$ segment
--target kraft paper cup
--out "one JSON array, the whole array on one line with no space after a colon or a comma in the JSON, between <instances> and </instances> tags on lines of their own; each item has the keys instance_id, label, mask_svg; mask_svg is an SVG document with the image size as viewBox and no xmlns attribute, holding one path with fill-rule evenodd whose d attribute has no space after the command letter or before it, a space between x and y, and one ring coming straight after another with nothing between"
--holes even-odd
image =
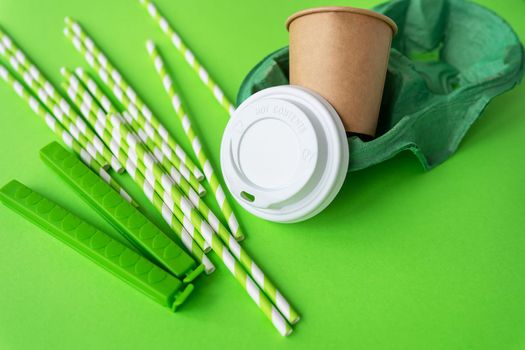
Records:
<instances>
[{"instance_id":1,"label":"kraft paper cup","mask_svg":"<svg viewBox=\"0 0 525 350\"><path fill-rule=\"evenodd\" d=\"M347 132L374 136L376 129L392 39L398 29L394 21L384 15L368 10L349 7L321 7L300 11L288 18L286 25L290 35L290 83L308 88L318 93L331 103L339 115Z\"/></svg>"}]
</instances>

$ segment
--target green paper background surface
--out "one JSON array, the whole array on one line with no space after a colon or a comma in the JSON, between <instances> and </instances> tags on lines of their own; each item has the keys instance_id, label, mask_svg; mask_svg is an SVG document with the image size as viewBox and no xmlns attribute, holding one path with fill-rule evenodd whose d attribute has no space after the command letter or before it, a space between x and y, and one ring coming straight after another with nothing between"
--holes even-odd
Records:
<instances>
[{"instance_id":1,"label":"green paper background surface","mask_svg":"<svg viewBox=\"0 0 525 350\"><path fill-rule=\"evenodd\" d=\"M405 152L382 164L349 175L338 197L326 211L309 221L291 225L264 222L235 207L247 237L243 245L299 311L303 317L289 338L281 337L212 253L219 270L197 282L195 292L179 313L172 314L6 208L0 206L0 349L245 349L254 348L449 349L525 349L525 160L523 144L525 133L525 83L494 100L466 136L456 154L431 172L424 172L412 154ZM172 133L190 150L145 50L145 39L152 37L159 45L184 92L206 145L217 165L220 139L228 117L135 0L50 1L0 0L0 24L56 84L60 83L59 67L87 66L62 34L64 15L79 20ZM287 44L286 17L301 8L325 5L349 5L369 8L381 1L210 1L156 1L158 6L233 101L244 75L265 55ZM6 83L0 82L0 185L15 178L113 234L114 230L38 159L38 150L56 138ZM524 0L479 0L507 20L525 42ZM128 178L126 183L140 203L147 202ZM159 215L153 217L164 228Z\"/></svg>"}]
</instances>

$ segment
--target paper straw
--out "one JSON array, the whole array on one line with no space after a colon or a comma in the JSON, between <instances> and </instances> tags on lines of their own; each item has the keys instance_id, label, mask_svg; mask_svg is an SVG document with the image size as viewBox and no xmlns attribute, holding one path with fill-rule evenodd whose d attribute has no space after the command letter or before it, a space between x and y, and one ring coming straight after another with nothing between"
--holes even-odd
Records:
<instances>
[{"instance_id":1,"label":"paper straw","mask_svg":"<svg viewBox=\"0 0 525 350\"><path fill-rule=\"evenodd\" d=\"M164 176L161 169L156 169L159 165L154 162L150 162L149 166L153 168L153 177L146 169L141 169L141 162L138 163L138 172L133 168L131 162L121 157L127 157L129 151L122 147L124 144L119 145L112 141L110 148L117 157L125 164L127 173L134 179L142 172L149 175L145 177L155 180L144 180L143 176L139 181L140 186L148 186L146 191L151 198L156 193L163 193L162 197L164 200L162 213L175 210L177 216L177 207L181 209L183 217L178 220L184 220L185 217L190 218L192 223L199 231L207 242L218 255L232 273L254 301L271 321L282 335L287 335L291 333L292 329L283 317L257 285L230 253L228 249L213 231L213 230L194 207L190 201L182 194L177 186L170 180L168 176ZM116 119L112 119L113 126L117 126L120 122ZM150 182L153 182L153 187L150 186ZM232 238L235 243L238 243Z\"/></svg>"},{"instance_id":2,"label":"paper straw","mask_svg":"<svg viewBox=\"0 0 525 350\"><path fill-rule=\"evenodd\" d=\"M90 160L86 160L82 155L80 155L86 165L94 171L99 174L102 179L107 183L116 191L127 201L132 205L138 209L139 205L121 186L109 173L86 152L85 152L87 156L89 156ZM72 146L72 150L79 154ZM77 143L78 147L81 146Z\"/></svg>"},{"instance_id":3,"label":"paper straw","mask_svg":"<svg viewBox=\"0 0 525 350\"><path fill-rule=\"evenodd\" d=\"M224 109L231 115L235 109L232 103L228 99L219 86L212 79L209 74L200 62L195 57L195 56L174 29L169 24L165 17L160 13L152 2L148 0L139 0L140 2L147 10L152 19L159 25L161 29L176 49L182 54L186 61L199 77L204 84L212 93L215 98Z\"/></svg>"},{"instance_id":4,"label":"paper straw","mask_svg":"<svg viewBox=\"0 0 525 350\"><path fill-rule=\"evenodd\" d=\"M126 152L120 143L112 141L109 148L118 155L119 159L126 159L125 166L127 172L134 181L143 191L146 196L154 206L161 214L166 223L170 226L190 253L201 263L205 266L205 270L207 274L212 273L216 268L206 255L198 242L200 238L197 238L199 234L196 230L192 231L188 231L180 224L180 220L186 220L183 218L179 220L173 220L174 217L173 213L180 213L180 211L167 201L165 194L161 197L158 190L150 184L151 180L147 180L144 173L136 163L133 152ZM205 241L200 244L204 246Z\"/></svg>"},{"instance_id":5,"label":"paper straw","mask_svg":"<svg viewBox=\"0 0 525 350\"><path fill-rule=\"evenodd\" d=\"M241 285L245 288L249 295L271 321L282 335L287 335L291 333L292 329L281 314L273 305L269 299L232 255L228 249L222 242L205 220L201 216L188 199L184 197L174 183L170 183L170 180L166 176L159 179L157 177L152 190L154 194L160 192L164 193L162 197L165 202L169 202L171 198L172 204L167 205L171 211L175 207L179 207L182 211L184 217L189 217L192 223L199 231L205 240L212 248ZM138 173L126 167L127 172L133 177ZM232 238L233 246L240 248L237 241ZM118 151L117 147L114 143L111 148L114 153ZM245 253L241 258L250 259ZM117 124L116 120L113 120L113 124ZM126 161L126 165L130 164Z\"/></svg>"},{"instance_id":6,"label":"paper straw","mask_svg":"<svg viewBox=\"0 0 525 350\"><path fill-rule=\"evenodd\" d=\"M156 154L158 159L162 161L164 158L171 163L168 170L172 172L171 168L175 169L182 174L187 181L204 193L204 188L198 185L199 180L194 173L198 171L198 176L202 175L199 169L195 167L193 172L189 169L179 156L180 155L191 162L190 167L195 165L189 160L180 146L176 145L175 152L172 152L170 146L162 140L160 136L149 122L144 118L135 105L108 74L100 64L99 62L88 58L91 54L86 51L84 55L90 64L99 74L102 80L110 89L116 97L119 102L126 106L127 111L136 119L129 123L145 143L152 146L150 149ZM87 50L76 37L72 39L75 47L81 51ZM137 122L142 119L144 123ZM159 143L162 146L158 147Z\"/></svg>"},{"instance_id":7,"label":"paper straw","mask_svg":"<svg viewBox=\"0 0 525 350\"><path fill-rule=\"evenodd\" d=\"M189 197L191 201L200 211L208 221L212 227L215 232L222 232L227 233L228 231L215 215L208 207L202 199L201 201L198 194L184 186L183 192ZM104 96L103 92L101 90L98 86L96 82L89 78L86 73L77 69L78 76L79 74L80 79L89 89L94 91L93 95ZM127 122L131 122L131 117L125 113L124 116ZM116 108L111 107L113 111ZM107 98L104 100L109 101ZM139 133L139 138L141 135Z\"/></svg>"},{"instance_id":8,"label":"paper straw","mask_svg":"<svg viewBox=\"0 0 525 350\"><path fill-rule=\"evenodd\" d=\"M130 158L116 142L112 142L110 146L111 150L117 154L118 154L120 159L127 159L124 164L126 171L138 186L141 188L145 195L159 212L161 213L163 218L176 234L187 249L198 261L204 265L206 273L209 274L215 270L215 267L187 230L177 220L173 220L172 209L157 193L142 173Z\"/></svg>"},{"instance_id":9,"label":"paper straw","mask_svg":"<svg viewBox=\"0 0 525 350\"><path fill-rule=\"evenodd\" d=\"M60 108L56 108L56 110L52 111L54 115L51 115L59 122L65 122L62 123L69 133L75 137L76 141L80 143L83 148L100 164L103 164L104 167L108 168L109 164L103 157L92 142L87 141L85 137L80 132L77 126L71 124L68 120L64 121L64 114ZM45 102L49 102L47 94L42 89L34 88L39 91L43 93L38 94L40 99L43 99ZM21 68L17 61L13 60L9 60L12 67L20 73ZM0 55L5 56L5 47L0 42ZM27 80L31 81L26 73L26 82ZM48 103L45 106L49 107Z\"/></svg>"},{"instance_id":10,"label":"paper straw","mask_svg":"<svg viewBox=\"0 0 525 350\"><path fill-rule=\"evenodd\" d=\"M95 146L95 152L91 154L102 164L110 164L115 171L122 173L123 169L118 162L92 131L61 96L57 93L52 84L47 81L34 64L28 60L23 52L13 42L6 34L0 31L0 38L2 42L0 45L0 52L9 62L13 68L24 80L29 87L35 91L35 93L48 108L51 101L54 101L56 105L55 110L52 110L54 115L73 136L84 146L89 139Z\"/></svg>"},{"instance_id":11,"label":"paper straw","mask_svg":"<svg viewBox=\"0 0 525 350\"><path fill-rule=\"evenodd\" d=\"M74 101L82 112L86 119L94 128L107 145L117 144L119 148L117 156L121 162L132 161L132 165L136 167L141 171L143 175L147 175L146 167L147 159L152 159L152 155L148 155L147 151L144 147L140 147L140 142L129 130L120 118L114 120L118 121L116 128L113 119L116 115L109 117L102 111L97 111L97 103L93 101L91 96L74 76L67 69L62 70L63 75L69 79L69 83L64 84L64 87L68 93L69 97ZM211 248L205 242L202 237L194 228L188 220L184 218L179 208L174 208L173 212L202 250L207 251ZM146 177L150 185L154 185L154 180L152 181ZM120 150L126 154L127 158L122 156ZM173 220L170 218L169 225L173 224ZM170 215L172 214L166 213L162 215ZM173 227L175 231L179 227ZM162 193L157 194L162 195Z\"/></svg>"},{"instance_id":12,"label":"paper straw","mask_svg":"<svg viewBox=\"0 0 525 350\"><path fill-rule=\"evenodd\" d=\"M164 62L157 49L152 41L148 41L147 46L148 52L154 64L156 70L179 118L199 160L209 183L216 194L219 193L215 190L219 188L221 196L216 196L219 201L219 205L226 203L226 201L218 179L214 172L210 162L206 155L198 137L192 127L190 119L184 110L180 96L176 92L173 82L166 70ZM236 241L228 233L226 236L222 230L219 238L229 247L232 252L238 252L236 258L240 261L242 265L251 275L289 322L293 324L299 320L299 315L277 289L273 283L268 279L252 259L250 259L246 253ZM230 207L228 205L228 211L223 212L227 218L231 218L228 214L233 215Z\"/></svg>"},{"instance_id":13,"label":"paper straw","mask_svg":"<svg viewBox=\"0 0 525 350\"><path fill-rule=\"evenodd\" d=\"M161 178L161 185L182 210L185 216L190 217L194 226L200 227L200 231L205 239L217 253L221 259L227 266L230 271L247 291L250 296L263 311L265 315L269 318L282 335L287 335L291 333L292 329L280 313L272 304L266 296L246 273L238 262L234 258L218 237L214 234L212 229L190 202L180 191L174 183L169 180L167 176ZM98 59L104 60L106 56L100 56L96 55ZM125 85L121 85L122 90L127 92ZM158 164L153 164L153 168L157 168ZM159 185L157 181L154 185Z\"/></svg>"},{"instance_id":14,"label":"paper straw","mask_svg":"<svg viewBox=\"0 0 525 350\"><path fill-rule=\"evenodd\" d=\"M188 117L182 108L181 100L175 91L172 80L166 72L164 63L156 48L152 41L148 41L147 46L148 52L154 63L155 68L168 95L175 111L192 146L194 153L198 160L208 182L215 196L215 198L223 214L234 237L238 240L242 240L244 237L237 220L223 190L219 180L203 147L199 137L194 130Z\"/></svg>"},{"instance_id":15,"label":"paper straw","mask_svg":"<svg viewBox=\"0 0 525 350\"><path fill-rule=\"evenodd\" d=\"M66 24L68 27L64 32L66 36L71 40L75 48L84 56L87 61L97 72L102 80L110 87L117 98L137 121L141 125L150 132L157 146L171 161L176 155L185 166L194 174L197 179L203 179L203 174L171 136L167 130L153 114L147 106L138 96L129 84L124 80L119 72L109 61L102 51L96 46L94 42L83 30L78 23L74 22L70 19L66 17ZM170 151L174 151L175 155ZM173 164L178 168L177 164Z\"/></svg>"},{"instance_id":16,"label":"paper straw","mask_svg":"<svg viewBox=\"0 0 525 350\"><path fill-rule=\"evenodd\" d=\"M173 204L167 206L170 210L177 206L182 210L184 217L190 217L192 223L199 231L203 236L206 241L219 256L221 259L254 301L263 311L282 335L287 335L291 333L292 329L277 309L273 305L266 295L260 290L258 286L235 259L219 238L214 234L213 230L194 207L190 201L183 195L174 183L171 183L167 177L161 176L160 178L156 175L152 192L153 193L164 193L163 197L167 203L171 200ZM132 177L137 173L126 167L127 171ZM158 174L155 168L158 165L154 163L150 165L154 168L153 175ZM241 249L237 242L232 238L235 243L233 246ZM118 151L115 146L111 148L114 153ZM243 258L250 259L247 255L243 255ZM196 197L199 201L201 199L196 195L192 199Z\"/></svg>"},{"instance_id":17,"label":"paper straw","mask_svg":"<svg viewBox=\"0 0 525 350\"><path fill-rule=\"evenodd\" d=\"M188 182L189 184L197 193L201 197L206 194L206 189L192 173L184 170L185 166L181 164L181 168L177 169L159 149L154 142L149 136L146 130L138 124L136 120L126 110L122 115L128 126L137 136L145 146L145 147L151 151L154 156L163 166L173 179L178 179L182 176L181 181Z\"/></svg>"},{"instance_id":18,"label":"paper straw","mask_svg":"<svg viewBox=\"0 0 525 350\"><path fill-rule=\"evenodd\" d=\"M156 154L159 154L168 159L172 166L177 169L189 182L198 182L204 177L201 172L186 155L183 149L168 135L168 142L164 141L162 136L166 129L162 126L155 128L144 116L144 108L139 109L133 99L130 99L124 91L128 91L132 88L123 91L118 85L123 83L118 72L114 71L110 74L92 54L88 52L86 48L78 38L74 36L73 32L67 27L65 30L66 35L72 42L74 46L86 59L88 63L98 74L102 80L110 89L120 103L132 114L134 118L141 122L138 124L143 127L145 136L152 139L154 146L152 149Z\"/></svg>"},{"instance_id":19,"label":"paper straw","mask_svg":"<svg viewBox=\"0 0 525 350\"><path fill-rule=\"evenodd\" d=\"M154 157L149 151L138 139L132 131L127 126L121 117L113 113L111 118L103 111L96 101L93 100L92 96L79 81L76 76L66 69L62 69L63 76L67 78L68 82L64 86L69 96L75 103L81 111L87 120L94 128L107 145L115 143L123 150L136 167L143 171L144 176L148 174L146 164L152 162ZM196 240L200 247L205 251L209 250L209 247L204 241L201 236L197 234ZM181 221L193 237L194 228L191 223L187 226L188 220ZM150 180L153 176L146 176L147 180L150 181L150 185L154 186L154 180Z\"/></svg>"},{"instance_id":20,"label":"paper straw","mask_svg":"<svg viewBox=\"0 0 525 350\"><path fill-rule=\"evenodd\" d=\"M207 273L211 273L215 268L203 252L209 250L209 246L202 238L199 232L195 229L185 230L191 222L180 209L175 205L169 194L163 190L158 182L152 179L154 176L145 169L144 163L135 161L139 156L131 149L127 148L122 137L119 143L112 141L110 145L111 150L122 160L126 159L125 167L129 174L136 184L142 188L146 196L155 207L162 215L164 219L173 229L188 250L205 266ZM179 223L184 222L184 227ZM175 216L176 220L172 220Z\"/></svg>"},{"instance_id":21,"label":"paper straw","mask_svg":"<svg viewBox=\"0 0 525 350\"><path fill-rule=\"evenodd\" d=\"M127 201L137 207L138 205L131 197L90 154L78 143L46 109L39 100L32 96L30 92L25 88L23 84L10 74L6 67L0 63L0 75L4 81L6 81L23 100L27 102L31 109L40 117L44 120L46 124L65 145L79 155L83 162L95 172Z\"/></svg>"},{"instance_id":22,"label":"paper straw","mask_svg":"<svg viewBox=\"0 0 525 350\"><path fill-rule=\"evenodd\" d=\"M124 113L124 116L128 125L141 140L148 150L152 150L153 155L162 165L165 169L180 187L187 190L190 185L196 192L199 196L203 196L207 192L200 182L189 172L186 173L190 181L188 181L173 165L155 146L144 129L137 125L135 120L128 113ZM105 113L117 113L117 110L98 85L86 72L79 68L77 68L76 73L78 77L87 88L92 96L99 96L102 104L108 107L105 111Z\"/></svg>"},{"instance_id":23,"label":"paper straw","mask_svg":"<svg viewBox=\"0 0 525 350\"><path fill-rule=\"evenodd\" d=\"M206 273L209 274L216 270L213 264L205 254L195 239L197 237L197 233L192 237L194 231L187 231L177 220L173 220L172 208L160 197L151 185L137 165L137 160L138 156L125 145L123 144L123 140L119 138L120 143L110 137L103 136L110 144L110 149L123 164L127 172L134 181L143 191L145 195L159 212L161 213L163 218L176 234L187 249L198 261L204 265ZM100 132L102 131L100 122L95 129ZM204 240L201 244L205 247ZM67 86L67 90L69 91L70 86ZM74 95L74 100L78 99Z\"/></svg>"}]
</instances>

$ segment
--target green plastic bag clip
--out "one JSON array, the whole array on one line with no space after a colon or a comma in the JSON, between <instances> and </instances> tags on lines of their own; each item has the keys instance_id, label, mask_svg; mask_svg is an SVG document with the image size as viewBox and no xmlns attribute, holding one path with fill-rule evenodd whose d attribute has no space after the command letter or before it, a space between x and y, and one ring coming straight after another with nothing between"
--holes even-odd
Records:
<instances>
[{"instance_id":1,"label":"green plastic bag clip","mask_svg":"<svg viewBox=\"0 0 525 350\"><path fill-rule=\"evenodd\" d=\"M194 288L192 284L187 285L134 251L50 200L35 192L18 181L12 180L0 190L0 199L4 204L47 231L56 238L60 240L145 294L162 305L170 308L175 311L187 298Z\"/></svg>"},{"instance_id":2,"label":"green plastic bag clip","mask_svg":"<svg viewBox=\"0 0 525 350\"><path fill-rule=\"evenodd\" d=\"M144 255L164 268L171 273L180 278L185 282L190 282L205 270L202 265L197 266L192 257L190 256L138 210L127 202L98 176L94 173L75 156L55 141L40 150L40 155L44 162L49 166L77 192L96 210L139 250Z\"/></svg>"}]
</instances>

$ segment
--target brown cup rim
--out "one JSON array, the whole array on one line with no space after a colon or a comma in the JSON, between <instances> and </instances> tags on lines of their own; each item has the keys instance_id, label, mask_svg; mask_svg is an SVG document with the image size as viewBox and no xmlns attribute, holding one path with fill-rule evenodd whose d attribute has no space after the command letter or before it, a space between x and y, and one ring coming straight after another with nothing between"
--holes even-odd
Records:
<instances>
[{"instance_id":1,"label":"brown cup rim","mask_svg":"<svg viewBox=\"0 0 525 350\"><path fill-rule=\"evenodd\" d=\"M389 25L393 32L395 36L398 30L396 23L390 18L384 15L374 11L366 9L352 7L342 6L328 6L324 7L320 7L307 9L302 10L291 15L286 21L286 27L288 31L290 26L294 20L298 18L306 15L324 12L346 12L364 15L376 18L383 21Z\"/></svg>"}]
</instances>

